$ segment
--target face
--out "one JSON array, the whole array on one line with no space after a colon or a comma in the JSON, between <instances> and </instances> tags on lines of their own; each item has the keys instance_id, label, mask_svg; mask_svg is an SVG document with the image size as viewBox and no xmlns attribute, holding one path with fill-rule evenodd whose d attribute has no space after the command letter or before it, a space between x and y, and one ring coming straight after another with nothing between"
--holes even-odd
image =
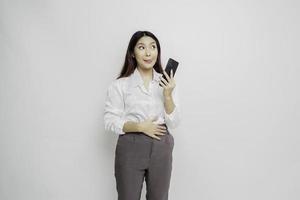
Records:
<instances>
[{"instance_id":1,"label":"face","mask_svg":"<svg viewBox=\"0 0 300 200\"><path fill-rule=\"evenodd\" d=\"M158 54L157 44L156 44L155 40L148 36L142 36L144 37L140 38L134 48L134 55L137 62L138 67L142 68L143 69L152 69L156 62Z\"/></svg>"}]
</instances>

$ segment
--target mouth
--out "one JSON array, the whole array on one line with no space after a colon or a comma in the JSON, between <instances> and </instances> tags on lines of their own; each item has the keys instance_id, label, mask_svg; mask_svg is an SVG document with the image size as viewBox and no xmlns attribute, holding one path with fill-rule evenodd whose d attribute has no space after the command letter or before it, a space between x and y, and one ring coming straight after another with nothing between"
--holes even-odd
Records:
<instances>
[{"instance_id":1,"label":"mouth","mask_svg":"<svg viewBox=\"0 0 300 200\"><path fill-rule=\"evenodd\" d=\"M151 61L153 60L144 60L144 62L148 63L148 64L153 62Z\"/></svg>"}]
</instances>

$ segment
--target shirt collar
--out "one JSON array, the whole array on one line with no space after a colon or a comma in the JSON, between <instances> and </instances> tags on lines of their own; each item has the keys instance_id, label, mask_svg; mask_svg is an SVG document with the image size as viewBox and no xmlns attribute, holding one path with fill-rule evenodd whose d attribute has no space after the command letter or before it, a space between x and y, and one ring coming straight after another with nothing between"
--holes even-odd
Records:
<instances>
[{"instance_id":1,"label":"shirt collar","mask_svg":"<svg viewBox=\"0 0 300 200\"><path fill-rule=\"evenodd\" d=\"M134 87L140 85L142 86L144 83L144 82L140 73L136 67L132 75L130 75L131 82L131 86ZM160 81L160 77L163 75L155 71L154 67L152 70L153 70L153 81L159 82Z\"/></svg>"}]
</instances>

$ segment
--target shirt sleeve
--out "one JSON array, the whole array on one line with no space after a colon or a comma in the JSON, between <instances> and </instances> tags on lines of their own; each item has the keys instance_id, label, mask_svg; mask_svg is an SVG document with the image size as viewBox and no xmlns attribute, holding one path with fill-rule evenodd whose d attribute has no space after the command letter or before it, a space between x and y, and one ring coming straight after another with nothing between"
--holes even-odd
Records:
<instances>
[{"instance_id":1,"label":"shirt sleeve","mask_svg":"<svg viewBox=\"0 0 300 200\"><path fill-rule=\"evenodd\" d=\"M111 84L108 89L107 92L104 109L104 123L105 131L113 132L119 135L125 134L125 132L123 132L123 128L125 121L123 117L124 111L124 106L122 90L121 90L119 81L117 80Z\"/></svg>"},{"instance_id":2,"label":"shirt sleeve","mask_svg":"<svg viewBox=\"0 0 300 200\"><path fill-rule=\"evenodd\" d=\"M175 87L172 93L173 103L174 101L175 107L172 113L168 114L167 114L165 110L164 111L165 119L166 123L169 128L173 129L179 126L180 122L181 122L181 118L180 105L178 91L177 87Z\"/></svg>"}]
</instances>

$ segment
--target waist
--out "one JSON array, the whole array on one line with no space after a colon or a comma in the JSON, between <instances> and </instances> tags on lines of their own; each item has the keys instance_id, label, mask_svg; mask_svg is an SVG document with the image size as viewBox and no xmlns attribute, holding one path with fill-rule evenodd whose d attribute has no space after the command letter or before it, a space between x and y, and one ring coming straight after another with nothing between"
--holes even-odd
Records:
<instances>
[{"instance_id":1,"label":"waist","mask_svg":"<svg viewBox=\"0 0 300 200\"><path fill-rule=\"evenodd\" d=\"M125 136L127 134L145 134L142 132L126 132ZM164 122L163 124L158 124L163 126L166 127L166 133L164 134L170 134L167 126Z\"/></svg>"}]
</instances>

